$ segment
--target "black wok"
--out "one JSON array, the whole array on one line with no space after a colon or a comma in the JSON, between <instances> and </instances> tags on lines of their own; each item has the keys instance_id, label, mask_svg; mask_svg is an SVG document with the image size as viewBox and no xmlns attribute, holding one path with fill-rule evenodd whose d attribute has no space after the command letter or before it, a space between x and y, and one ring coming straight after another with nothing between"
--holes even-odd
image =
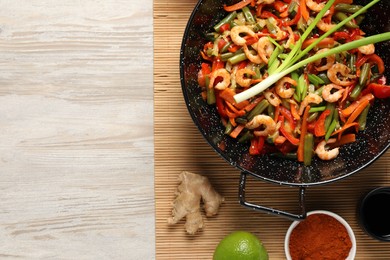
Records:
<instances>
[{"instance_id":1,"label":"black wok","mask_svg":"<svg viewBox=\"0 0 390 260\"><path fill-rule=\"evenodd\" d=\"M306 211L304 206L305 188L310 186L328 184L347 177L368 166L384 153L390 145L390 120L389 113L390 99L381 100L376 99L374 106L369 112L366 130L357 134L357 141L340 149L340 155L333 161L324 161L314 158L311 166L306 166L296 161L273 157L268 155L262 156L249 156L248 151L248 144L241 144L224 134L224 128L214 106L207 105L201 96L201 90L197 82L197 73L200 68L201 60L199 53L206 41L204 35L212 31L212 27L226 15L222 7L224 3L229 5L238 1L206 0L199 0L190 18L185 31L182 43L180 57L180 70L182 90L189 113L201 133L209 145L227 162L241 171L239 190L240 203L245 206L256 210L260 210L294 219L302 219L306 217ZM246 178L248 174L265 181L280 185L295 186L299 188L299 214L294 214L280 210L250 203L245 200L245 188ZM369 35L390 31L390 1L383 0L369 10L361 28ZM390 41L376 45L376 51L383 59L386 65L386 76L390 80ZM353 3L365 4L370 1L356 1ZM219 148L222 142L226 148Z\"/></svg>"}]
</instances>

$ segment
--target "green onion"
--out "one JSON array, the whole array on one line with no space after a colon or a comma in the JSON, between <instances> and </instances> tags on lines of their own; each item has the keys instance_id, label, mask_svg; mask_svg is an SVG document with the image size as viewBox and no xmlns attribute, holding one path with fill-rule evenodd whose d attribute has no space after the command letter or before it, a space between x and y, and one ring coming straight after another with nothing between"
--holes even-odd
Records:
<instances>
[{"instance_id":1,"label":"green onion","mask_svg":"<svg viewBox=\"0 0 390 260\"><path fill-rule=\"evenodd\" d=\"M274 74L281 62L277 59L276 59L271 63L271 67L270 65L268 69L268 74L270 75ZM277 51L273 52L276 53L276 52Z\"/></svg>"},{"instance_id":2,"label":"green onion","mask_svg":"<svg viewBox=\"0 0 390 260\"><path fill-rule=\"evenodd\" d=\"M265 99L258 104L256 106L253 110L251 110L247 116L247 120L250 121L257 115L261 114L264 110L268 108L269 102Z\"/></svg>"},{"instance_id":3,"label":"green onion","mask_svg":"<svg viewBox=\"0 0 390 260\"><path fill-rule=\"evenodd\" d=\"M325 122L325 129L328 129L332 121L335 109L335 103L327 103L326 105L326 109L330 110L330 112L329 116L326 117Z\"/></svg>"},{"instance_id":4,"label":"green onion","mask_svg":"<svg viewBox=\"0 0 390 260\"><path fill-rule=\"evenodd\" d=\"M336 4L335 9L337 11L339 11L347 13L354 13L358 11L364 7L360 5L354 5L342 3L338 3L340 4Z\"/></svg>"},{"instance_id":5,"label":"green onion","mask_svg":"<svg viewBox=\"0 0 390 260\"><path fill-rule=\"evenodd\" d=\"M347 16L349 15L344 14L346 13L340 12L336 12L334 15L335 18L340 22L341 22L349 17ZM355 23L351 21L347 21L349 22L345 23L345 27L350 28L359 28L359 26Z\"/></svg>"},{"instance_id":6,"label":"green onion","mask_svg":"<svg viewBox=\"0 0 390 260\"><path fill-rule=\"evenodd\" d=\"M247 57L245 53L238 53L240 54L236 54L232 57L228 59L228 63L229 62L233 65L234 65L242 61L247 60Z\"/></svg>"},{"instance_id":7,"label":"green onion","mask_svg":"<svg viewBox=\"0 0 390 260\"><path fill-rule=\"evenodd\" d=\"M331 135L336 128L336 126L338 122L337 120L333 119L328 129L327 130L325 137L325 140L328 141Z\"/></svg>"},{"instance_id":8,"label":"green onion","mask_svg":"<svg viewBox=\"0 0 390 260\"><path fill-rule=\"evenodd\" d=\"M270 42L276 46L280 51L283 51L284 48L271 37L269 36L267 36Z\"/></svg>"},{"instance_id":9,"label":"green onion","mask_svg":"<svg viewBox=\"0 0 390 260\"><path fill-rule=\"evenodd\" d=\"M233 130L234 128L230 121L228 121L225 127L224 135L225 133L225 135L229 135Z\"/></svg>"},{"instance_id":10,"label":"green onion","mask_svg":"<svg viewBox=\"0 0 390 260\"><path fill-rule=\"evenodd\" d=\"M207 98L207 103L210 105L215 103L216 101L216 99L214 90L213 86L212 88L207 87L209 86L210 79L208 74L207 76L206 74L205 79L205 83L207 91L206 90Z\"/></svg>"},{"instance_id":11,"label":"green onion","mask_svg":"<svg viewBox=\"0 0 390 260\"><path fill-rule=\"evenodd\" d=\"M310 165L312 160L313 154L314 139L313 134L309 133L307 133L304 138L304 165L308 166L309 165Z\"/></svg>"},{"instance_id":12,"label":"green onion","mask_svg":"<svg viewBox=\"0 0 390 260\"><path fill-rule=\"evenodd\" d=\"M260 93L269 87L283 77L307 64L334 54L346 51L370 44L390 40L390 32L385 32L387 33L383 33L359 39L336 47L324 52L316 54L289 67L284 70L271 75L261 82L250 88L234 96L235 101L238 103L250 98Z\"/></svg>"},{"instance_id":13,"label":"green onion","mask_svg":"<svg viewBox=\"0 0 390 260\"><path fill-rule=\"evenodd\" d=\"M251 24L257 23L256 22L256 21L252 14L250 10L247 6L246 6L242 8L242 10L247 22Z\"/></svg>"},{"instance_id":14,"label":"green onion","mask_svg":"<svg viewBox=\"0 0 390 260\"><path fill-rule=\"evenodd\" d=\"M370 105L369 103L359 116L358 120L359 126L359 130L364 130L366 126L367 115L370 107Z\"/></svg>"},{"instance_id":15,"label":"green onion","mask_svg":"<svg viewBox=\"0 0 390 260\"><path fill-rule=\"evenodd\" d=\"M311 113L318 112L322 112L322 111L326 110L326 106L320 106L318 107L311 107L309 111Z\"/></svg>"},{"instance_id":16,"label":"green onion","mask_svg":"<svg viewBox=\"0 0 390 260\"><path fill-rule=\"evenodd\" d=\"M214 30L218 32L220 32L220 27L225 24L228 23L229 23L234 19L236 18L237 14L237 12L235 11L233 12L228 15L217 24L214 26Z\"/></svg>"},{"instance_id":17,"label":"green onion","mask_svg":"<svg viewBox=\"0 0 390 260\"><path fill-rule=\"evenodd\" d=\"M371 36L347 43L343 44L324 52L316 54L297 63L296 62L306 55L310 50L326 37L342 27L345 24L364 12L373 5L381 0L374 0L335 26L330 30L324 34L302 51L300 51L303 41L311 32L319 21L334 2L336 0L330 0L318 14L314 20L305 31L287 57L279 68L275 72L275 74L269 76L265 80L246 90L234 96L235 101L238 103L250 98L260 93L275 83L283 77L307 64L326 57L332 55L343 52L373 43L375 43L390 40L390 32L383 33Z\"/></svg>"},{"instance_id":18,"label":"green onion","mask_svg":"<svg viewBox=\"0 0 390 260\"><path fill-rule=\"evenodd\" d=\"M308 74L308 78L311 83L317 87L321 84L321 85L325 83L322 79L314 74Z\"/></svg>"}]
</instances>

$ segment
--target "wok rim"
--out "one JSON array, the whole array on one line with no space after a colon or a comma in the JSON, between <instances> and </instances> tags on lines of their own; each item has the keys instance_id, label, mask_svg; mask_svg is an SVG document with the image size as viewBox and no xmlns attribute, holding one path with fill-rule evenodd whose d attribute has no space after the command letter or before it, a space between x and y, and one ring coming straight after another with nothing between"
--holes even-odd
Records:
<instances>
[{"instance_id":1,"label":"wok rim","mask_svg":"<svg viewBox=\"0 0 390 260\"><path fill-rule=\"evenodd\" d=\"M203 128L201 127L197 117L193 113L189 104L189 96L186 90L187 85L185 81L184 68L184 55L186 46L185 43L189 36L190 28L194 20L196 14L200 6L204 0L198 0L187 22L183 35L180 50L179 66L180 72L180 80L182 92L187 109L187 110L191 117L193 122L194 123L208 145L212 147L215 152L221 157L229 164L233 167L241 171L241 172L245 172L258 179L260 179L270 183L286 186L295 187L306 187L324 185L332 183L341 180L350 176L368 167L385 153L386 153L390 146L390 142L387 143L381 151L376 154L373 158L352 171L342 174L331 179L323 180L315 182L306 182L308 183L300 182L301 183L295 182L281 181L265 177L254 172L248 170L241 166L237 163L235 161L231 162L230 161L226 154L219 151L217 145L210 141L207 136ZM304 164L302 167L305 168Z\"/></svg>"}]
</instances>

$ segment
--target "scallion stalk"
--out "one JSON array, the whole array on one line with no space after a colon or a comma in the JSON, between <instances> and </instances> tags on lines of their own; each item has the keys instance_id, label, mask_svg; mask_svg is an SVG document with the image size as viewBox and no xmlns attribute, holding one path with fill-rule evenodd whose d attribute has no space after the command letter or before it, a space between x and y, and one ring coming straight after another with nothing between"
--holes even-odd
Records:
<instances>
[{"instance_id":1,"label":"scallion stalk","mask_svg":"<svg viewBox=\"0 0 390 260\"><path fill-rule=\"evenodd\" d=\"M309 63L313 62L331 55L339 53L360 47L368 44L381 42L390 40L390 32L385 32L387 33L383 33L367 37L343 44L331 49L321 53L318 53L299 62L289 67L282 71L276 71L275 74L271 75L261 82L246 90L234 96L235 101L238 103L250 98L262 92L283 77Z\"/></svg>"}]
</instances>

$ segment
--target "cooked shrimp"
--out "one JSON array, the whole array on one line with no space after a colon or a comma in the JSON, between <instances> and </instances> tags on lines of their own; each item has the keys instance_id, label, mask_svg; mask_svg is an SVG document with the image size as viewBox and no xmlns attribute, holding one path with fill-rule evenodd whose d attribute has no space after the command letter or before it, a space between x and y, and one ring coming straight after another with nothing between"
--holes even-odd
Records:
<instances>
[{"instance_id":1,"label":"cooked shrimp","mask_svg":"<svg viewBox=\"0 0 390 260\"><path fill-rule=\"evenodd\" d=\"M331 160L337 157L339 153L339 148L335 148L331 150L327 150L326 145L332 143L336 142L336 138L332 138L327 141L324 140L319 143L316 148L315 152L321 160Z\"/></svg>"},{"instance_id":2,"label":"cooked shrimp","mask_svg":"<svg viewBox=\"0 0 390 260\"><path fill-rule=\"evenodd\" d=\"M306 0L306 6L310 9L315 12L320 12L323 8L324 10L325 4L325 2L319 3L315 2L312 0Z\"/></svg>"},{"instance_id":3,"label":"cooked shrimp","mask_svg":"<svg viewBox=\"0 0 390 260\"><path fill-rule=\"evenodd\" d=\"M246 75L254 76L257 74L252 70L247 68L243 68L243 69L238 69L235 75L236 82L242 87L249 87L251 84L252 79L250 77L246 77Z\"/></svg>"},{"instance_id":4,"label":"cooked shrimp","mask_svg":"<svg viewBox=\"0 0 390 260\"><path fill-rule=\"evenodd\" d=\"M335 55L333 54L334 55L330 55L325 58L326 60L326 64L321 66L320 66L322 63L322 59L315 62L314 63L316 66L316 70L319 71L323 71L327 70L332 67L335 62ZM324 48L322 49L318 50L316 54L324 52L329 50L329 48Z\"/></svg>"},{"instance_id":5,"label":"cooked shrimp","mask_svg":"<svg viewBox=\"0 0 390 260\"><path fill-rule=\"evenodd\" d=\"M322 94L323 99L327 101L328 102L333 103L339 100L342 96L345 90L341 87L335 84L327 84L329 85L325 85L323 89ZM336 89L339 90L331 94L332 89Z\"/></svg>"},{"instance_id":6,"label":"cooked shrimp","mask_svg":"<svg viewBox=\"0 0 390 260\"><path fill-rule=\"evenodd\" d=\"M261 37L258 42L258 53L261 58L264 62L268 64L268 60L272 54L272 53L274 50L274 46L268 38L268 37L263 36L265 37Z\"/></svg>"},{"instance_id":7,"label":"cooked shrimp","mask_svg":"<svg viewBox=\"0 0 390 260\"><path fill-rule=\"evenodd\" d=\"M356 78L356 75L349 74L351 71L349 67L345 65L340 63L336 63L327 71L327 75L330 81L331 81L335 84L342 86L348 86L352 84L354 79ZM341 77L341 78L338 77L342 76Z\"/></svg>"},{"instance_id":8,"label":"cooked shrimp","mask_svg":"<svg viewBox=\"0 0 390 260\"><path fill-rule=\"evenodd\" d=\"M276 124L274 120L269 116L265 115L256 115L251 121L246 124L246 128L251 129L255 129L260 127L264 127L264 129L262 130L256 130L254 131L254 135L259 136L267 136L270 134L274 133L276 130Z\"/></svg>"},{"instance_id":9,"label":"cooked shrimp","mask_svg":"<svg viewBox=\"0 0 390 260\"><path fill-rule=\"evenodd\" d=\"M374 44L369 44L367 45L363 45L365 46L358 47L358 49L361 53L366 55L370 55L375 53L375 48ZM359 37L358 39L365 38L363 37Z\"/></svg>"},{"instance_id":10,"label":"cooked shrimp","mask_svg":"<svg viewBox=\"0 0 390 260\"><path fill-rule=\"evenodd\" d=\"M290 87L291 88L286 88L286 83L295 86L297 85L297 82L289 77L283 77L283 78L279 80L276 84L275 90L278 95L282 98L288 98L292 97L295 91L295 89Z\"/></svg>"},{"instance_id":11,"label":"cooked shrimp","mask_svg":"<svg viewBox=\"0 0 390 260\"><path fill-rule=\"evenodd\" d=\"M330 24L326 23L321 19L316 25L319 29L325 32L326 32L332 29L335 25L336 24Z\"/></svg>"},{"instance_id":12,"label":"cooked shrimp","mask_svg":"<svg viewBox=\"0 0 390 260\"><path fill-rule=\"evenodd\" d=\"M246 42L246 41L242 36L241 38L241 34L244 34L249 35L253 37L257 37L254 31L252 30L248 27L243 25L238 25L240 26L234 26L231 30L230 35L232 40L236 45L243 46Z\"/></svg>"},{"instance_id":13,"label":"cooked shrimp","mask_svg":"<svg viewBox=\"0 0 390 260\"><path fill-rule=\"evenodd\" d=\"M313 93L309 93L304 99L301 103L300 106L299 111L299 115L302 115L304 110L308 104L309 105L311 103L319 104L320 103L323 101L322 97L321 97L318 95Z\"/></svg>"},{"instance_id":14,"label":"cooked shrimp","mask_svg":"<svg viewBox=\"0 0 390 260\"><path fill-rule=\"evenodd\" d=\"M257 53L256 55L251 52L255 52L254 51L249 50L248 46L245 44L244 43L243 48L247 58L252 62L257 64L261 64L263 62L259 55Z\"/></svg>"},{"instance_id":15,"label":"cooked shrimp","mask_svg":"<svg viewBox=\"0 0 390 260\"><path fill-rule=\"evenodd\" d=\"M278 41L284 39L286 37L287 33L288 32L283 31L279 26L275 26L276 28L276 32L277 33L273 34L275 39L276 40Z\"/></svg>"},{"instance_id":16,"label":"cooked shrimp","mask_svg":"<svg viewBox=\"0 0 390 260\"><path fill-rule=\"evenodd\" d=\"M267 90L264 92L264 96L272 106L276 107L280 105L281 103L281 102L280 98L276 95L275 94L273 91Z\"/></svg>"},{"instance_id":17,"label":"cooked shrimp","mask_svg":"<svg viewBox=\"0 0 390 260\"><path fill-rule=\"evenodd\" d=\"M219 90L221 90L225 89L230 85L231 79L230 73L225 69L223 68L216 70L210 74L210 79L209 88L212 88L214 85L215 79L218 77L222 77L223 79L224 80L220 82L215 85L215 88Z\"/></svg>"},{"instance_id":18,"label":"cooked shrimp","mask_svg":"<svg viewBox=\"0 0 390 260\"><path fill-rule=\"evenodd\" d=\"M287 25L287 30L289 34L289 37L285 44L282 46L285 48L290 48L290 46L295 44L295 38L294 33L289 25L288 27Z\"/></svg>"}]
</instances>

